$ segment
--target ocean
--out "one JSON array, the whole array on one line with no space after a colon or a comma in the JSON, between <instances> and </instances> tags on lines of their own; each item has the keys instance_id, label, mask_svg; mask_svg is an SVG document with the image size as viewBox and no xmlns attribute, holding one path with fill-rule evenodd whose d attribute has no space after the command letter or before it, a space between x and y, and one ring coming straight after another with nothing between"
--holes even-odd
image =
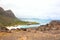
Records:
<instances>
[{"instance_id":1,"label":"ocean","mask_svg":"<svg viewBox=\"0 0 60 40\"><path fill-rule=\"evenodd\" d=\"M11 30L12 29L22 28L26 28L35 27L39 27L40 25L44 25L48 24L51 20L52 19L44 19L32 18L20 18L20 20L25 21L34 22L38 22L40 24L30 25L20 25L13 27L14 26L8 27L7 28Z\"/></svg>"},{"instance_id":2,"label":"ocean","mask_svg":"<svg viewBox=\"0 0 60 40\"><path fill-rule=\"evenodd\" d=\"M50 22L52 20L50 19L45 19L33 18L20 18L20 20L25 21L36 22L40 23L40 25L44 25Z\"/></svg>"},{"instance_id":3,"label":"ocean","mask_svg":"<svg viewBox=\"0 0 60 40\"><path fill-rule=\"evenodd\" d=\"M45 25L51 21L51 19L44 19L32 18L20 18L20 20L25 21L34 22L38 22L40 24L30 25L21 25L21 28L26 28L33 27L37 27L41 25ZM18 27L19 27L19 26L18 25Z\"/></svg>"}]
</instances>

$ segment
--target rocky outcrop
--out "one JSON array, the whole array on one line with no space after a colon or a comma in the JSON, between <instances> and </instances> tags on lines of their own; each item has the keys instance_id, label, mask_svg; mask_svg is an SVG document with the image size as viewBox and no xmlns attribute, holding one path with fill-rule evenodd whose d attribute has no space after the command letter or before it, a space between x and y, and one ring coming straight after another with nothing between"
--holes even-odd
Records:
<instances>
[{"instance_id":1,"label":"rocky outcrop","mask_svg":"<svg viewBox=\"0 0 60 40\"><path fill-rule=\"evenodd\" d=\"M0 32L9 32L9 30L5 27L0 27Z\"/></svg>"},{"instance_id":2,"label":"rocky outcrop","mask_svg":"<svg viewBox=\"0 0 60 40\"><path fill-rule=\"evenodd\" d=\"M39 28L38 26L38 30L42 31L46 31L55 30L60 30L60 20L55 20L51 21L49 24L43 25L42 24Z\"/></svg>"}]
</instances>

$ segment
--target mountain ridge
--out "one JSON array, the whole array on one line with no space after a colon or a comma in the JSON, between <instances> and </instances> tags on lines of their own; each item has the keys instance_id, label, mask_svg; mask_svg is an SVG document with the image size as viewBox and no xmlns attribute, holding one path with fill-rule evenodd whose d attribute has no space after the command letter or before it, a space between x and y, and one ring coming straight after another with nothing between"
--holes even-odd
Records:
<instances>
[{"instance_id":1,"label":"mountain ridge","mask_svg":"<svg viewBox=\"0 0 60 40\"><path fill-rule=\"evenodd\" d=\"M0 27L5 26L12 26L21 24L25 24L29 22L22 21L16 17L12 11L13 10L4 10L1 6L0 8Z\"/></svg>"},{"instance_id":2,"label":"mountain ridge","mask_svg":"<svg viewBox=\"0 0 60 40\"><path fill-rule=\"evenodd\" d=\"M23 21L17 18L12 11L13 10L4 10L1 6L0 9L0 27L5 26L9 26L22 25L28 25L29 23L32 24L37 24L39 23L33 22Z\"/></svg>"},{"instance_id":3,"label":"mountain ridge","mask_svg":"<svg viewBox=\"0 0 60 40\"><path fill-rule=\"evenodd\" d=\"M4 10L1 6L0 9L0 15L10 17L15 18L15 17L14 13L10 10Z\"/></svg>"}]
</instances>

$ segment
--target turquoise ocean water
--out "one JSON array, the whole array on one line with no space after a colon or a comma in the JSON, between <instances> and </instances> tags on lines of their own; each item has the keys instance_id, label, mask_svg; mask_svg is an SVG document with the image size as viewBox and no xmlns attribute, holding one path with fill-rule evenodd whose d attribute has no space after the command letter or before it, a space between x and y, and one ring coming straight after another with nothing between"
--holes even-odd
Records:
<instances>
[{"instance_id":1,"label":"turquoise ocean water","mask_svg":"<svg viewBox=\"0 0 60 40\"><path fill-rule=\"evenodd\" d=\"M32 18L20 18L20 20L25 21L37 22L40 24L30 25L21 25L17 27L26 28L33 27L37 27L41 25L44 25L50 22L52 20L50 19L44 19Z\"/></svg>"},{"instance_id":2,"label":"turquoise ocean water","mask_svg":"<svg viewBox=\"0 0 60 40\"><path fill-rule=\"evenodd\" d=\"M9 27L7 28L11 30L12 29L22 28L26 28L35 27L39 27L40 25L44 25L50 22L52 20L48 19L44 19L32 18L21 18L19 19L23 21L27 21L31 22L29 21L34 22L38 22L40 24L30 25L20 25L13 27L14 26Z\"/></svg>"},{"instance_id":3,"label":"turquoise ocean water","mask_svg":"<svg viewBox=\"0 0 60 40\"><path fill-rule=\"evenodd\" d=\"M41 24L39 25L44 25L50 22L52 20L50 19L44 19L32 18L21 18L21 20L26 21L37 22Z\"/></svg>"}]
</instances>

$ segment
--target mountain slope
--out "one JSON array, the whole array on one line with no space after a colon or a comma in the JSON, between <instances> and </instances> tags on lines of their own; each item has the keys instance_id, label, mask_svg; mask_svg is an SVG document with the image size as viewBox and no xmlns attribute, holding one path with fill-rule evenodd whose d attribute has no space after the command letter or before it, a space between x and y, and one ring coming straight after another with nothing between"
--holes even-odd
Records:
<instances>
[{"instance_id":1,"label":"mountain slope","mask_svg":"<svg viewBox=\"0 0 60 40\"><path fill-rule=\"evenodd\" d=\"M1 6L0 9L0 27L3 26L9 26L18 25L22 23L23 25L23 23L26 24L28 22L24 22L15 17L14 13L10 10L6 10L6 12Z\"/></svg>"},{"instance_id":2,"label":"mountain slope","mask_svg":"<svg viewBox=\"0 0 60 40\"><path fill-rule=\"evenodd\" d=\"M38 24L35 22L28 22L22 21L16 17L12 11L10 10L4 10L1 6L0 9L0 27L3 26L9 26L20 25L33 24Z\"/></svg>"}]
</instances>

